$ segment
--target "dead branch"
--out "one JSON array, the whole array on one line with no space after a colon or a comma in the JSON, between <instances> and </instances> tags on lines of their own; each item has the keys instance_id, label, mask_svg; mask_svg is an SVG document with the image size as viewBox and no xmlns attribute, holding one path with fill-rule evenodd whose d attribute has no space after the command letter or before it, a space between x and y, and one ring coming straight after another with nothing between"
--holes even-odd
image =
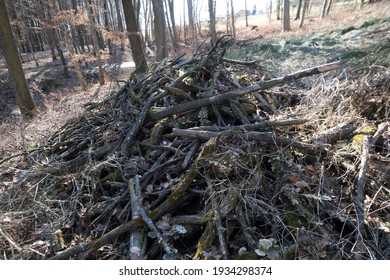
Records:
<instances>
[{"instance_id":1,"label":"dead branch","mask_svg":"<svg viewBox=\"0 0 390 280\"><path fill-rule=\"evenodd\" d=\"M194 138L203 140L207 140L213 137L219 137L224 135L229 135L229 133L235 133L239 137L248 141L255 141L259 143L266 144L272 144L281 145L285 147L291 147L310 152L319 151L325 152L325 149L311 144L301 142L294 139L278 136L271 132L256 132L252 131L248 132L241 132L233 130L226 131L222 132L204 131L194 130L186 129L188 130L182 129L174 128L171 134L173 136L180 136L190 138Z\"/></svg>"},{"instance_id":2,"label":"dead branch","mask_svg":"<svg viewBox=\"0 0 390 280\"><path fill-rule=\"evenodd\" d=\"M311 68L296 72L285 76L262 82L243 88L242 88L225 93L224 94L216 95L206 98L196 100L191 102L181 103L161 111L154 112L150 112L150 118L153 120L157 120L172 116L176 114L187 112L205 106L209 106L213 104L221 103L230 99L234 97L251 93L256 91L268 89L274 86L290 82L306 77L327 72L338 69L341 65L339 61L337 61L332 63L326 64Z\"/></svg>"}]
</instances>

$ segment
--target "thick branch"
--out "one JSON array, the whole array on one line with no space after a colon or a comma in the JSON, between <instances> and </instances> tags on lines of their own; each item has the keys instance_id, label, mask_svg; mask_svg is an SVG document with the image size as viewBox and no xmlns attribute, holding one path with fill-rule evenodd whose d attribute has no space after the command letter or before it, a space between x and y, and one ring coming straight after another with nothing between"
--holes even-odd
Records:
<instances>
[{"instance_id":1,"label":"thick branch","mask_svg":"<svg viewBox=\"0 0 390 280\"><path fill-rule=\"evenodd\" d=\"M225 133L235 132L237 136L249 141L255 141L260 143L281 145L286 147L289 146L305 151L325 151L324 148L318 146L297 141L297 140L280 136L278 136L271 132L258 132L250 131L252 132L247 132L233 131L235 130L221 132L205 131L196 131L188 129L183 129L173 128L172 136L180 136L190 138L194 138L203 140L207 140L211 138L220 136Z\"/></svg>"}]
</instances>

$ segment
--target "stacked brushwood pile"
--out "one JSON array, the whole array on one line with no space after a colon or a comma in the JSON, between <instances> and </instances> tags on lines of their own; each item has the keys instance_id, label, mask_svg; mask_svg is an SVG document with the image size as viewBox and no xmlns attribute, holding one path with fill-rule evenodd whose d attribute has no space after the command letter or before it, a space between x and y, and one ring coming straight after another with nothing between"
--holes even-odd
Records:
<instances>
[{"instance_id":1,"label":"stacked brushwood pile","mask_svg":"<svg viewBox=\"0 0 390 280\"><path fill-rule=\"evenodd\" d=\"M99 103L88 103L83 117L68 122L40 147L27 156L28 168L15 175L13 185L2 196L2 208L16 214L13 218L24 222L7 229L10 245L4 252L20 253L15 258L44 259L244 259L344 258L339 253L346 249L363 257L370 251L365 248L362 200L352 201L350 196L338 200L343 182L332 177L332 171L328 171L331 145L343 139L349 139L357 127L351 124L338 127L313 138L310 129L304 136L300 127L311 122L305 118L279 117L277 108L280 100L266 91L273 87L340 68L340 62L335 62L267 80L261 80L266 70L256 61L235 61L224 58L223 50L213 47L206 51L198 51L195 56L157 62L147 74L131 78L118 90ZM355 214L336 212L339 203L351 203L356 206ZM386 128L385 124L376 135L364 139L374 144ZM355 196L353 190L353 198L362 199L361 194ZM16 213L24 213L22 218Z\"/></svg>"}]
</instances>

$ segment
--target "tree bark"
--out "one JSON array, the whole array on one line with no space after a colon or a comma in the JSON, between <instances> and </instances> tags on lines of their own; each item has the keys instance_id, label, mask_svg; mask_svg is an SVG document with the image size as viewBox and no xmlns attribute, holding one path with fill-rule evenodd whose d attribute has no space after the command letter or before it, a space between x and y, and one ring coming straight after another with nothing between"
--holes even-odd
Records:
<instances>
[{"instance_id":1,"label":"tree bark","mask_svg":"<svg viewBox=\"0 0 390 280\"><path fill-rule=\"evenodd\" d=\"M147 64L143 46L142 43L141 34L138 28L137 24L133 5L132 0L122 0L122 2L129 40L131 46L132 54L133 59L136 66L135 73L142 73L146 72L148 67Z\"/></svg>"},{"instance_id":2,"label":"tree bark","mask_svg":"<svg viewBox=\"0 0 390 280\"><path fill-rule=\"evenodd\" d=\"M118 26L119 31L123 33L124 32L123 21L121 13L120 4L119 5L119 0L114 0L115 3L116 13L117 20ZM121 37L121 50L124 51L124 39L122 34Z\"/></svg>"},{"instance_id":3,"label":"tree bark","mask_svg":"<svg viewBox=\"0 0 390 280\"><path fill-rule=\"evenodd\" d=\"M296 20L300 19L300 13L302 6L302 4L303 0L299 0L295 19Z\"/></svg>"},{"instance_id":4,"label":"tree bark","mask_svg":"<svg viewBox=\"0 0 390 280\"><path fill-rule=\"evenodd\" d=\"M164 8L162 0L152 0L154 17L154 23L155 35L157 48L156 61L160 61L168 56L167 44L166 31L166 25L164 15Z\"/></svg>"},{"instance_id":5,"label":"tree bark","mask_svg":"<svg viewBox=\"0 0 390 280\"><path fill-rule=\"evenodd\" d=\"M103 1L104 16L104 20L105 26L107 32L110 33L111 29L111 27L109 13L108 5L107 1ZM109 52L110 56L111 55L113 54L112 43L110 38L108 38L107 41Z\"/></svg>"},{"instance_id":6,"label":"tree bark","mask_svg":"<svg viewBox=\"0 0 390 280\"><path fill-rule=\"evenodd\" d=\"M281 0L276 0L276 14L277 20L280 20L281 19L280 14L281 14L280 11L281 4Z\"/></svg>"},{"instance_id":7,"label":"tree bark","mask_svg":"<svg viewBox=\"0 0 390 280\"><path fill-rule=\"evenodd\" d=\"M323 3L323 5L321 15L321 19L325 17L327 5L328 4L328 0L324 0Z\"/></svg>"},{"instance_id":8,"label":"tree bark","mask_svg":"<svg viewBox=\"0 0 390 280\"><path fill-rule=\"evenodd\" d=\"M331 0L329 0L328 6L326 10L326 15L330 15L329 14L333 1Z\"/></svg>"},{"instance_id":9,"label":"tree bark","mask_svg":"<svg viewBox=\"0 0 390 280\"><path fill-rule=\"evenodd\" d=\"M15 91L17 101L21 112L24 117L31 117L36 109L36 107L28 88L25 78L21 63L19 58L19 54L14 40L5 4L5 0L0 0L0 46L4 53L5 58L9 72L9 77L12 85Z\"/></svg>"},{"instance_id":10,"label":"tree bark","mask_svg":"<svg viewBox=\"0 0 390 280\"><path fill-rule=\"evenodd\" d=\"M233 38L237 37L236 36L235 24L235 20L234 9L233 0L231 0L231 16L232 30Z\"/></svg>"},{"instance_id":11,"label":"tree bark","mask_svg":"<svg viewBox=\"0 0 390 280\"><path fill-rule=\"evenodd\" d=\"M173 36L173 39L172 39L174 47L176 50L178 47L178 37L176 25L175 19L174 4L174 0L167 0L168 8L170 16L171 23Z\"/></svg>"},{"instance_id":12,"label":"tree bark","mask_svg":"<svg viewBox=\"0 0 390 280\"><path fill-rule=\"evenodd\" d=\"M308 0L304 0L302 12L301 18L300 19L299 28L302 28L303 26L306 13L308 2Z\"/></svg>"},{"instance_id":13,"label":"tree bark","mask_svg":"<svg viewBox=\"0 0 390 280\"><path fill-rule=\"evenodd\" d=\"M290 29L290 0L283 0L283 24L282 31L289 31Z\"/></svg>"},{"instance_id":14,"label":"tree bark","mask_svg":"<svg viewBox=\"0 0 390 280\"><path fill-rule=\"evenodd\" d=\"M248 12L247 7L247 0L245 0L245 23L247 28L249 26L248 21L248 14L247 10Z\"/></svg>"},{"instance_id":15,"label":"tree bark","mask_svg":"<svg viewBox=\"0 0 390 280\"><path fill-rule=\"evenodd\" d=\"M187 0L188 12L188 26L190 30L191 38L191 40L189 41L193 42L196 38L195 24L194 19L194 15L193 0Z\"/></svg>"},{"instance_id":16,"label":"tree bark","mask_svg":"<svg viewBox=\"0 0 390 280\"><path fill-rule=\"evenodd\" d=\"M216 1L214 0L208 0L208 6L210 21L210 26L209 24L212 41L213 46L217 41L216 22Z\"/></svg>"}]
</instances>

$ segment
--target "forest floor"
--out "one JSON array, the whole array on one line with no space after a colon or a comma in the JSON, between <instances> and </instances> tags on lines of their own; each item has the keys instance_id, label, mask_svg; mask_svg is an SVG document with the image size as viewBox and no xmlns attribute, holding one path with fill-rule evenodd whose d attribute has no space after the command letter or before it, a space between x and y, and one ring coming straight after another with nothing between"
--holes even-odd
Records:
<instances>
[{"instance_id":1,"label":"forest floor","mask_svg":"<svg viewBox=\"0 0 390 280\"><path fill-rule=\"evenodd\" d=\"M299 135L301 141L318 140L322 137L331 137L327 130L354 122L354 126L370 130L372 125L388 124L390 107L389 101L390 25L390 5L386 2L366 6L360 11L350 9L332 12L325 18L307 17L303 30L297 28L298 21L292 21L292 31L280 33L280 22L274 21L268 24L266 16L258 20L254 17L250 17L250 26L245 27L243 17L237 20L237 37L233 40L226 40L226 58L249 62L257 61L261 70L252 76L243 70L232 68L232 75L228 78L235 83L245 84L281 77L297 71L338 60L342 61L343 69L335 75L326 73L320 78L310 78L284 86L274 88L271 93L273 101L266 115L279 120L286 116L314 120L314 124L288 130L288 134ZM5 93L0 101L0 194L11 188L31 165L31 160L25 160L22 156L35 151L39 151L48 138L53 140L53 132L59 129L71 119L85 120L88 109L120 89L131 73L131 68L106 71L106 85L99 86L97 76L89 75L87 92L81 89L74 71L70 71L70 79L62 78L62 67L59 61L52 62L48 52L39 54L38 66L32 61L23 65L30 89L39 108L39 112L34 119L27 121L22 119L13 96L7 84L4 60L0 60L0 90ZM283 242L284 234L280 234L281 240L261 239L255 254L248 257L287 258L356 258L355 254L369 258L390 258L390 220L388 184L390 175L387 167L390 151L390 133L388 127L379 137L378 158L372 159L375 167L371 174L372 186L381 188L367 191L366 203L370 205L372 214L368 219L375 230L370 231L373 236L366 245L358 242L351 246L349 237L354 235L354 219L349 217L349 200L343 200L341 207L346 212L334 214L332 206L327 213L335 224L335 229L320 227L322 233L330 231L340 232L340 242L337 254L329 248L329 242L303 227L298 238L303 246L299 248L291 247L293 256L279 252L277 241ZM294 161L303 156L296 151L292 154L270 149L276 156L262 166L266 172L274 172L267 180L277 182L278 168L289 168L289 181L296 192L307 194L306 190L319 182L329 189L332 184L340 184L340 191L334 191L332 198L351 195L351 186L357 177L356 164L361 154L341 147L321 168L331 165L336 174L330 174L313 164ZM7 202L1 203L0 217L1 233L0 250L10 256L18 246L3 238L7 236L19 244L29 245L26 235L34 241L39 240L38 234L43 227L51 227L49 220L46 225L29 224L36 232L27 232L17 211L8 216L5 210ZM14 258L36 258L50 254L51 241L37 242L27 255L21 255ZM118 52L118 58L105 63L110 65L131 61L131 55L128 47L124 53ZM62 182L63 191L57 193L59 202L77 178ZM177 56L186 53L190 55L197 49L183 45ZM265 200L257 205L261 211L276 212L280 205L264 210ZM204 253L203 258L221 258L222 252ZM174 185L184 177L171 178L167 175L167 185ZM361 139L355 138L349 144L362 148ZM15 219L14 227L26 232L24 237L11 228ZM328 205L326 201L332 196L324 193L321 203ZM307 218L310 214L297 207L297 211ZM291 216L286 219L297 227L295 217ZM166 226L170 221L163 218L158 226ZM47 215L56 217L57 212L47 209ZM83 239L80 232L67 246L71 246L77 238ZM231 243L231 250L238 250L240 245ZM278 135L286 132L281 128L275 130ZM88 205L83 205L82 211L89 211ZM247 180L257 180L253 174ZM94 233L106 230L94 228ZM112 162L107 158L107 169ZM292 203L302 198L291 198ZM344 251L344 240L349 251ZM113 127L112 133L121 129ZM347 227L348 233L339 227ZM308 240L316 240L317 244L313 244ZM223 35L223 24L219 33ZM212 166L217 172L219 167ZM260 113L259 118L266 117ZM45 193L48 197L54 194Z\"/></svg>"}]
</instances>

